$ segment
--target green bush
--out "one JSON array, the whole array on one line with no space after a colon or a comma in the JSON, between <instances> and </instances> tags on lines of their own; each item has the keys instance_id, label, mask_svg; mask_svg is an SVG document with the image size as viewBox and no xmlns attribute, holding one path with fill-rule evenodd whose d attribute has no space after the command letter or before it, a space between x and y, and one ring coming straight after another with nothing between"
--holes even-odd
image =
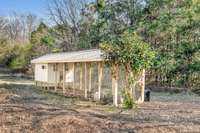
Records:
<instances>
[{"instance_id":1,"label":"green bush","mask_svg":"<svg viewBox=\"0 0 200 133\"><path fill-rule=\"evenodd\" d=\"M136 103L135 100L126 89L125 91L124 89L123 94L123 107L126 109L132 109L136 107Z\"/></svg>"},{"instance_id":2,"label":"green bush","mask_svg":"<svg viewBox=\"0 0 200 133\"><path fill-rule=\"evenodd\" d=\"M26 68L28 65L30 61L29 57L30 51L29 53L30 49L30 44L26 44L22 45L18 44L19 45L16 45L12 48L11 53L12 53L7 62L7 65L12 69L17 69Z\"/></svg>"}]
</instances>

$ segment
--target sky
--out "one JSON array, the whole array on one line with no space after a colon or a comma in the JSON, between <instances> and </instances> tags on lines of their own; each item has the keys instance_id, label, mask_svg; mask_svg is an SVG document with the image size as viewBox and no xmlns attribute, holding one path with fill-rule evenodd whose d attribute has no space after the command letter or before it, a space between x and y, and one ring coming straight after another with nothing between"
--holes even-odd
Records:
<instances>
[{"instance_id":1,"label":"sky","mask_svg":"<svg viewBox=\"0 0 200 133\"><path fill-rule=\"evenodd\" d=\"M47 0L0 0L0 16L7 16L13 12L14 11L21 13L31 13L38 16L40 18L47 19L48 17L47 12L47 8L46 4Z\"/></svg>"}]
</instances>

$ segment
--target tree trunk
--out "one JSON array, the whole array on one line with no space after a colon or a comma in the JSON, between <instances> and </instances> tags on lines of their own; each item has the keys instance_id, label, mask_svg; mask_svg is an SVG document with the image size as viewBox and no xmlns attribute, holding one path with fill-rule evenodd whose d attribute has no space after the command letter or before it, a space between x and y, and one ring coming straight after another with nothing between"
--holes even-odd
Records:
<instances>
[{"instance_id":1,"label":"tree trunk","mask_svg":"<svg viewBox=\"0 0 200 133\"><path fill-rule=\"evenodd\" d=\"M133 78L134 74L133 76L133 71L132 71L130 63L128 63L125 65L126 75L126 90L125 91L129 90L127 91L129 91L131 96L135 97L135 87L133 81L132 81L134 77Z\"/></svg>"},{"instance_id":2,"label":"tree trunk","mask_svg":"<svg viewBox=\"0 0 200 133\"><path fill-rule=\"evenodd\" d=\"M118 80L119 76L118 73L119 75L118 70L118 66L119 68L118 64L113 63L112 66L112 85L113 99L113 104L116 106L118 106Z\"/></svg>"}]
</instances>

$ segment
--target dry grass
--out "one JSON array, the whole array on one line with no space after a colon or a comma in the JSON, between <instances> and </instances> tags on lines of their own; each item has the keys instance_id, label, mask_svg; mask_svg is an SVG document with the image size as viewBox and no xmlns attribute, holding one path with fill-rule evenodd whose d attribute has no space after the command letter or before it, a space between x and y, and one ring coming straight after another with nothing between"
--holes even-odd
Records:
<instances>
[{"instance_id":1,"label":"dry grass","mask_svg":"<svg viewBox=\"0 0 200 133\"><path fill-rule=\"evenodd\" d=\"M58 132L63 133L70 132L74 133L78 132L82 133L105 132L120 132L124 133L128 132L145 133L175 133L180 132L184 133L193 132L200 132L200 104L199 106L200 99L197 95L191 94L180 94L158 93L152 93L152 102L140 104L135 110L125 110L107 105L101 105L97 103L89 102L67 97L56 95L43 90L37 89L30 85L13 84L17 81L7 84L0 84L0 133L8 133L12 132L17 133L42 133L46 132L50 133L54 133Z\"/></svg>"}]
</instances>

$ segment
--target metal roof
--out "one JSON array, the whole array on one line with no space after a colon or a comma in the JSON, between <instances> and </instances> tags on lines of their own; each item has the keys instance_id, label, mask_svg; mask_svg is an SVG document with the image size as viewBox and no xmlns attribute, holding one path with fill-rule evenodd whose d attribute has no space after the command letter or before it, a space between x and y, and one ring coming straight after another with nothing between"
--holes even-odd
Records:
<instances>
[{"instance_id":1,"label":"metal roof","mask_svg":"<svg viewBox=\"0 0 200 133\"><path fill-rule=\"evenodd\" d=\"M31 63L35 64L36 63L51 63L68 62L88 62L103 61L104 59L102 55L103 55L102 51L99 49L92 49L90 50L75 51L71 52L57 53L48 54L35 59L31 60Z\"/></svg>"}]
</instances>

